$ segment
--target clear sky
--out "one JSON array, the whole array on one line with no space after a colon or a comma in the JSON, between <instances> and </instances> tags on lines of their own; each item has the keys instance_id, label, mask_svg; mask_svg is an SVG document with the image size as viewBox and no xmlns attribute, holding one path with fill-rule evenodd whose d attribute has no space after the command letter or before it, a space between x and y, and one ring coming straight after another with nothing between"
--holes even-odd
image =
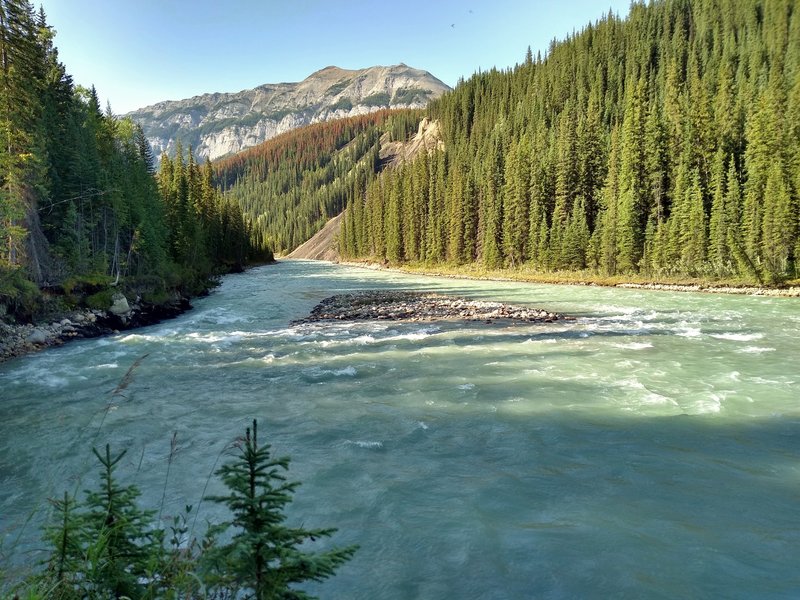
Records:
<instances>
[{"instance_id":1,"label":"clear sky","mask_svg":"<svg viewBox=\"0 0 800 600\"><path fill-rule=\"evenodd\" d=\"M163 100L177 100L207 92L234 92L268 83L299 81L329 64L351 69L403 63L426 70L451 86L481 69L510 67L523 60L527 47L544 52L553 38L560 39L611 10L625 17L630 0L192 0L33 0L36 7L42 5L57 34L55 41L61 60L78 85L95 85L103 102L110 101L114 112L120 114Z\"/></svg>"}]
</instances>

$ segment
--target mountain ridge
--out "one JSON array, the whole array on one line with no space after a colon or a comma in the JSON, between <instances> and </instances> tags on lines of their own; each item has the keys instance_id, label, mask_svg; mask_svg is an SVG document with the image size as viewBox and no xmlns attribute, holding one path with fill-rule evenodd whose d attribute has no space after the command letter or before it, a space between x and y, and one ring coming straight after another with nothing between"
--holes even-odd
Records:
<instances>
[{"instance_id":1,"label":"mountain ridge","mask_svg":"<svg viewBox=\"0 0 800 600\"><path fill-rule=\"evenodd\" d=\"M362 69L347 69L331 65L318 70L299 82L267 83L237 92L211 92L180 100L166 100L132 111L126 115L141 125L154 153L174 155L177 144L191 145L197 157L214 159L246 149L294 128L323 121L360 115L388 108L422 108L451 88L428 72L401 64L388 66L374 66Z\"/></svg>"}]
</instances>

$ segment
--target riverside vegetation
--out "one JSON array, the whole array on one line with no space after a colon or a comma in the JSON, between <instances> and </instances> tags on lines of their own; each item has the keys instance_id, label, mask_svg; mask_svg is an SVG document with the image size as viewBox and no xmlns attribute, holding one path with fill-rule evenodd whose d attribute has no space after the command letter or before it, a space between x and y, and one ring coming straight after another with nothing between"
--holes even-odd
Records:
<instances>
[{"instance_id":1,"label":"riverside vegetation","mask_svg":"<svg viewBox=\"0 0 800 600\"><path fill-rule=\"evenodd\" d=\"M212 185L210 165L197 165L190 150L179 149L175 159L163 162L157 176L152 153L140 127L130 120L117 118L109 107L102 111L96 91L75 85L60 60L43 10L36 12L27 0L1 0L0 5L0 53L3 59L0 75L0 129L4 140L0 154L0 316L14 322L47 319L77 307L108 310L115 292L153 304L170 304L173 299L201 293L209 287L209 278L221 272L240 269L250 261L271 261L271 250L253 243L249 228L238 206L224 198Z\"/></svg>"},{"instance_id":2,"label":"riverside vegetation","mask_svg":"<svg viewBox=\"0 0 800 600\"><path fill-rule=\"evenodd\" d=\"M127 451L115 455L107 444L102 452L92 448L100 466L98 486L86 491L82 501L65 493L62 499L52 500L55 516L44 533L50 548L43 570L8 591L9 597L30 599L125 598L130 600L164 598L252 598L259 600L312 598L296 586L308 581L321 581L333 575L338 567L352 557L358 547L351 546L316 552L304 550L302 544L331 536L336 530L286 526L284 511L299 483L286 480L289 457L272 457L270 444L259 444L256 420L229 449L235 450L236 458L216 471L228 491L223 495L204 498L227 506L232 516L231 520L209 526L203 538L194 537L196 517L190 504L164 528L161 511L142 509L137 503L139 492L135 485L120 486L114 470ZM132 371L120 385L124 386Z\"/></svg>"},{"instance_id":3,"label":"riverside vegetation","mask_svg":"<svg viewBox=\"0 0 800 600\"><path fill-rule=\"evenodd\" d=\"M0 236L0 311L25 322L76 305L106 309L116 283L127 297L159 302L204 291L210 275L271 258L271 248L283 253L298 246L347 205L338 246L343 257L417 265L479 266L488 270L519 268L565 280L606 278L669 282L721 282L738 285L779 286L798 277L800 170L800 17L792 2L681 0L634 3L626 19L611 14L561 42L553 42L545 55L529 53L513 70L479 72L421 111L388 112L306 127L208 167L196 164L189 147L164 162L156 176L153 157L140 126L101 110L95 91L76 87L60 62L46 18L25 0L3 0L0 7L5 68L0 76L0 119L9 142L0 151ZM380 150L393 140L407 139L423 115L437 123L444 149L418 153L397 168L388 168Z\"/></svg>"}]
</instances>

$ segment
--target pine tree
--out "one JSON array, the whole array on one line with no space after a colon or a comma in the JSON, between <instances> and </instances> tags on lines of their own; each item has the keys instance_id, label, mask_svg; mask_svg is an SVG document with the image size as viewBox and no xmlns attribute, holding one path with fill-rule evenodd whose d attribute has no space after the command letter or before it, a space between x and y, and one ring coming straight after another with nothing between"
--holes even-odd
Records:
<instances>
[{"instance_id":1,"label":"pine tree","mask_svg":"<svg viewBox=\"0 0 800 600\"><path fill-rule=\"evenodd\" d=\"M396 177L390 177L386 184L388 190L384 191L387 195L386 200L386 227L385 231L386 239L386 257L391 262L396 264L404 260L403 247L403 230L404 224L402 219L403 209L402 211L403 201L400 186L400 180Z\"/></svg>"},{"instance_id":2,"label":"pine tree","mask_svg":"<svg viewBox=\"0 0 800 600\"><path fill-rule=\"evenodd\" d=\"M789 261L793 250L793 245L797 223L797 206L792 200L781 165L776 160L770 168L765 187L764 194L765 201L764 205L761 236L762 244L761 253L764 259L766 269L772 281L780 281L788 275Z\"/></svg>"},{"instance_id":3,"label":"pine tree","mask_svg":"<svg viewBox=\"0 0 800 600\"><path fill-rule=\"evenodd\" d=\"M725 169L724 152L721 147L717 153L713 170L713 192L709 226L709 256L716 266L717 271L722 271L725 265L730 264L731 256L727 245L728 229L737 226L738 222L728 223L728 212L726 204L727 196L725 186L727 175Z\"/></svg>"},{"instance_id":4,"label":"pine tree","mask_svg":"<svg viewBox=\"0 0 800 600\"><path fill-rule=\"evenodd\" d=\"M309 529L285 526L286 516L284 512L299 484L295 482L288 482L284 474L288 469L289 461L287 457L273 458L269 444L259 446L255 419L252 428L248 428L239 448L239 455L235 461L220 468L217 472L229 491L226 495L210 497L213 501L223 504L231 511L233 518L227 525L235 529L231 542L211 552L209 568L216 574L214 587L239 589L251 593L256 600L310 598L307 594L293 587L307 581L321 581L333 575L337 568L352 557L357 548L352 546L315 553L301 550L302 543L332 536L336 529Z\"/></svg>"},{"instance_id":5,"label":"pine tree","mask_svg":"<svg viewBox=\"0 0 800 600\"><path fill-rule=\"evenodd\" d=\"M479 236L480 256L484 265L489 268L500 268L503 262L502 249L502 204L500 196L500 147L495 139L488 150L487 169L486 175L482 179L482 198L480 219L482 223L481 232Z\"/></svg>"},{"instance_id":6,"label":"pine tree","mask_svg":"<svg viewBox=\"0 0 800 600\"><path fill-rule=\"evenodd\" d=\"M680 233L681 251L681 261L686 272L693 273L699 272L705 262L707 233L706 228L706 222L701 184L701 178L699 170L695 169L692 175L690 186L686 193L685 204L687 212L685 221Z\"/></svg>"},{"instance_id":7,"label":"pine tree","mask_svg":"<svg viewBox=\"0 0 800 600\"><path fill-rule=\"evenodd\" d=\"M745 191L743 219L745 250L751 257L760 257L764 243L769 244L769 240L763 240L764 229L762 223L765 206L771 200L765 196L767 181L774 161L780 161L785 148L783 141L784 130L781 121L780 93L775 83L762 92L752 114L748 119L746 128L747 148L745 152L745 168L747 176Z\"/></svg>"},{"instance_id":8,"label":"pine tree","mask_svg":"<svg viewBox=\"0 0 800 600\"><path fill-rule=\"evenodd\" d=\"M523 138L518 144L512 144L505 166L505 173L503 191L503 212L504 254L509 267L519 266L525 259L525 250L529 225L529 214L530 150L527 139Z\"/></svg>"},{"instance_id":9,"label":"pine tree","mask_svg":"<svg viewBox=\"0 0 800 600\"><path fill-rule=\"evenodd\" d=\"M26 264L25 240L32 227L39 225L30 221L36 216L38 197L45 182L43 130L40 121L41 104L40 89L42 73L41 57L38 50L32 8L26 0L1 0L0 5L0 240L0 266L20 266Z\"/></svg>"},{"instance_id":10,"label":"pine tree","mask_svg":"<svg viewBox=\"0 0 800 600\"><path fill-rule=\"evenodd\" d=\"M645 146L645 111L644 107L645 85L644 80L640 80L630 93L626 102L625 117L622 127L619 184L617 250L616 269L621 272L628 273L637 271L644 247L644 231L648 213Z\"/></svg>"},{"instance_id":11,"label":"pine tree","mask_svg":"<svg viewBox=\"0 0 800 600\"><path fill-rule=\"evenodd\" d=\"M600 267L603 272L610 275L616 274L618 267L617 262L618 254L617 243L619 223L618 208L619 186L619 158L620 154L619 131L616 127L611 133L611 150L609 162L609 168L605 184L602 193L602 200L597 229L600 263Z\"/></svg>"},{"instance_id":12,"label":"pine tree","mask_svg":"<svg viewBox=\"0 0 800 600\"><path fill-rule=\"evenodd\" d=\"M120 486L115 476L115 470L126 451L112 456L110 446L106 445L104 454L92 449L101 465L100 476L101 484L98 490L87 490L85 503L87 508L84 518L82 551L89 557L93 565L90 596L104 597L108 593L115 598L139 598L144 594L151 558L158 555L161 544L160 532L153 527L154 511L142 510L135 504L141 492L134 486Z\"/></svg>"}]
</instances>

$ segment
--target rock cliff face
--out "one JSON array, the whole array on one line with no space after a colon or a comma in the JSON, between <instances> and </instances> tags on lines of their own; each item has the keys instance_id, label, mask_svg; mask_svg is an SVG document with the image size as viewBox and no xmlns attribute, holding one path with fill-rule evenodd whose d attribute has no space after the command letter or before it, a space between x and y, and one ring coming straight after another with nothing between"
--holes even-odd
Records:
<instances>
[{"instance_id":1,"label":"rock cliff face","mask_svg":"<svg viewBox=\"0 0 800 600\"><path fill-rule=\"evenodd\" d=\"M401 64L387 67L378 66L360 70L347 70L332 66L318 71L299 83L267 84L237 93L213 93L178 101L165 101L127 114L141 124L155 155L174 154L176 142L180 141L185 146L191 144L197 157L214 159L256 145L286 131L311 123L358 115L386 108L421 108L450 88L430 73Z\"/></svg>"}]
</instances>

